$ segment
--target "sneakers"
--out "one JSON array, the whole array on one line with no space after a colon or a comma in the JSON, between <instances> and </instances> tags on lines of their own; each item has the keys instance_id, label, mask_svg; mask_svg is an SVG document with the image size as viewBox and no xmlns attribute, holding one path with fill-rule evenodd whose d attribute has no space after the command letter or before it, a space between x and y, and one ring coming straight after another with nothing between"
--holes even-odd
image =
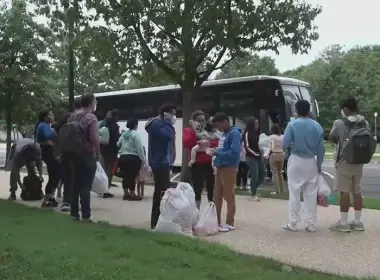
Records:
<instances>
[{"instance_id":1,"label":"sneakers","mask_svg":"<svg viewBox=\"0 0 380 280\"><path fill-rule=\"evenodd\" d=\"M235 229L234 226L232 226L227 224L225 225L220 225L219 230L219 232L229 232L234 230Z\"/></svg>"},{"instance_id":2,"label":"sneakers","mask_svg":"<svg viewBox=\"0 0 380 280\"><path fill-rule=\"evenodd\" d=\"M103 198L113 198L114 196L114 195L108 192L109 193L105 193L103 194Z\"/></svg>"},{"instance_id":3,"label":"sneakers","mask_svg":"<svg viewBox=\"0 0 380 280\"><path fill-rule=\"evenodd\" d=\"M63 203L60 209L61 212L70 212L70 205L67 203Z\"/></svg>"},{"instance_id":4,"label":"sneakers","mask_svg":"<svg viewBox=\"0 0 380 280\"><path fill-rule=\"evenodd\" d=\"M256 202L259 202L260 200L259 196L257 195L256 195L252 197L252 200Z\"/></svg>"},{"instance_id":5,"label":"sneakers","mask_svg":"<svg viewBox=\"0 0 380 280\"><path fill-rule=\"evenodd\" d=\"M332 230L343 232L349 232L351 231L351 227L350 224L344 224L346 225L341 224L341 221L340 220L330 226L329 228Z\"/></svg>"},{"instance_id":6,"label":"sneakers","mask_svg":"<svg viewBox=\"0 0 380 280\"><path fill-rule=\"evenodd\" d=\"M312 233L316 232L316 230L315 226L311 225L308 225L305 229L306 231Z\"/></svg>"},{"instance_id":7,"label":"sneakers","mask_svg":"<svg viewBox=\"0 0 380 280\"><path fill-rule=\"evenodd\" d=\"M352 230L357 231L364 231L364 224L361 222L352 221L349 225Z\"/></svg>"},{"instance_id":8,"label":"sneakers","mask_svg":"<svg viewBox=\"0 0 380 280\"><path fill-rule=\"evenodd\" d=\"M8 200L13 201L17 200L16 199L16 195L15 192L11 192L9 198L8 196Z\"/></svg>"}]
</instances>

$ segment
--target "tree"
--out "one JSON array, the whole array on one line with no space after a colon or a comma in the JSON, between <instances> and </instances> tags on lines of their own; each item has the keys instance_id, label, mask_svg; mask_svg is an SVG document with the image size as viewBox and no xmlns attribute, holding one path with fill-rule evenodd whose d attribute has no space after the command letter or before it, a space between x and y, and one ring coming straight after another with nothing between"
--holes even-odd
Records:
<instances>
[{"instance_id":1,"label":"tree","mask_svg":"<svg viewBox=\"0 0 380 280\"><path fill-rule=\"evenodd\" d=\"M112 42L113 49L112 54L117 54L119 58L112 57L112 62L126 72L130 68L140 67L147 62L152 62L170 76L172 80L181 86L183 90L183 117L185 126L192 111L201 85L210 75L213 71L221 68L248 49L254 52L269 50L277 52L280 46L290 46L294 53L305 53L310 48L311 42L319 38L313 21L321 11L321 7L313 7L301 0L292 0L281 2L274 0L262 0L259 5L254 1L219 0L203 1L183 0L163 1L151 1L131 0L127 1L105 0L89 0L90 4L106 22L108 26L101 26L93 27L96 41L100 47L105 59L110 59L109 50L104 50L104 41ZM176 63L180 68L174 67L165 61L173 50L177 50L181 53L176 59Z\"/></svg>"},{"instance_id":2,"label":"tree","mask_svg":"<svg viewBox=\"0 0 380 280\"><path fill-rule=\"evenodd\" d=\"M216 79L221 79L239 77L249 76L256 75L263 75L276 76L279 74L279 70L276 68L275 61L273 58L267 56L261 57L256 54L252 55L247 53L247 54L241 57L238 57L233 60L221 70L221 71L216 77Z\"/></svg>"},{"instance_id":3,"label":"tree","mask_svg":"<svg viewBox=\"0 0 380 280\"><path fill-rule=\"evenodd\" d=\"M12 123L29 123L35 116L35 112L39 109L56 100L56 98L50 94L50 90L54 85L49 68L49 62L42 57L48 55L52 37L50 31L42 25L36 23L33 19L35 15L33 12L27 11L26 2L22 0L14 0L9 7L5 5L0 8L0 110L4 115L6 120L7 136L7 151L9 151L11 137Z\"/></svg>"},{"instance_id":4,"label":"tree","mask_svg":"<svg viewBox=\"0 0 380 280\"><path fill-rule=\"evenodd\" d=\"M376 45L372 46L355 47L347 51L343 51L343 47L338 45L334 45L325 49L313 62L308 65L300 67L294 70L286 72L283 74L296 78L310 82L319 104L320 112L320 122L326 129L330 129L333 122L336 118L340 117L340 101L349 95L356 97L359 101L360 113L364 115L373 126L373 113L380 110L379 104L380 100L380 70L378 66L380 62L380 46Z\"/></svg>"}]
</instances>

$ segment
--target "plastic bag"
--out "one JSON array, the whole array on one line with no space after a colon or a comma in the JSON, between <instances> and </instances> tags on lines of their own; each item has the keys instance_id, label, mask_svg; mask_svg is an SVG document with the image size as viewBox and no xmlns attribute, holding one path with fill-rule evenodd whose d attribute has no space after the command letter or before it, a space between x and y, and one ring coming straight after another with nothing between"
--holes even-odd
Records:
<instances>
[{"instance_id":1,"label":"plastic bag","mask_svg":"<svg viewBox=\"0 0 380 280\"><path fill-rule=\"evenodd\" d=\"M324 179L322 175L320 174L318 177L317 181L318 185L318 195L326 196L326 197L331 195L331 189L330 187Z\"/></svg>"},{"instance_id":2,"label":"plastic bag","mask_svg":"<svg viewBox=\"0 0 380 280\"><path fill-rule=\"evenodd\" d=\"M183 234L192 236L191 209L191 205L188 199L183 191L179 188L170 188L166 190L166 191L161 201L160 208L161 213L156 226L156 231L163 232Z\"/></svg>"},{"instance_id":3,"label":"plastic bag","mask_svg":"<svg viewBox=\"0 0 380 280\"><path fill-rule=\"evenodd\" d=\"M264 157L268 156L270 152L270 140L268 136L265 133L261 133L259 137L259 141L258 146L259 144L259 149L261 150Z\"/></svg>"},{"instance_id":4,"label":"plastic bag","mask_svg":"<svg viewBox=\"0 0 380 280\"><path fill-rule=\"evenodd\" d=\"M180 190L184 192L184 194L187 198L189 201L191 209L191 219L192 227L196 227L194 226L198 223L199 217L199 211L196 206L195 198L195 194L193 189L190 184L189 184L185 182L179 182L177 186Z\"/></svg>"},{"instance_id":5,"label":"plastic bag","mask_svg":"<svg viewBox=\"0 0 380 280\"><path fill-rule=\"evenodd\" d=\"M93 182L91 191L94 192L98 194L103 194L108 192L108 177L100 163L101 162L97 162L97 167L95 175Z\"/></svg>"},{"instance_id":6,"label":"plastic bag","mask_svg":"<svg viewBox=\"0 0 380 280\"><path fill-rule=\"evenodd\" d=\"M206 208L202 211L201 216L194 230L195 231L195 235L200 236L207 236L216 234L219 230L219 227L217 219L217 214L215 206L213 202L210 202Z\"/></svg>"}]
</instances>

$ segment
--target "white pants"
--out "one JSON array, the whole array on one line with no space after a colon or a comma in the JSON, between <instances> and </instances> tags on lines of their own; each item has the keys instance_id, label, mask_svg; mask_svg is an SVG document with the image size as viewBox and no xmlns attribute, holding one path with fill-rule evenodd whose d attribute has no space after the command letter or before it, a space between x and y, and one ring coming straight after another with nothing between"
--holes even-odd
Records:
<instances>
[{"instance_id":1,"label":"white pants","mask_svg":"<svg viewBox=\"0 0 380 280\"><path fill-rule=\"evenodd\" d=\"M305 220L306 225L315 226L317 217L317 201L318 187L317 182L318 174L318 170L315 158L304 158L293 154L289 157L287 169L289 196L289 223L295 227L300 221L301 202L300 197L302 191L305 211L307 216Z\"/></svg>"}]
</instances>

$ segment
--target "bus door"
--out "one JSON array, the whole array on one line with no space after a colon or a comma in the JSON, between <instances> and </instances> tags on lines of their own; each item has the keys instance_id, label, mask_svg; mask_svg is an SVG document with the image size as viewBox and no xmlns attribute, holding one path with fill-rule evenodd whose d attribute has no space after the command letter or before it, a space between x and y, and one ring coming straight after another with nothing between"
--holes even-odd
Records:
<instances>
[{"instance_id":1,"label":"bus door","mask_svg":"<svg viewBox=\"0 0 380 280\"><path fill-rule=\"evenodd\" d=\"M287 122L294 120L294 119L297 115L295 104L298 100L298 99L297 95L293 92L288 90L284 90L283 93L285 99L286 113L287 114L286 119Z\"/></svg>"}]
</instances>

